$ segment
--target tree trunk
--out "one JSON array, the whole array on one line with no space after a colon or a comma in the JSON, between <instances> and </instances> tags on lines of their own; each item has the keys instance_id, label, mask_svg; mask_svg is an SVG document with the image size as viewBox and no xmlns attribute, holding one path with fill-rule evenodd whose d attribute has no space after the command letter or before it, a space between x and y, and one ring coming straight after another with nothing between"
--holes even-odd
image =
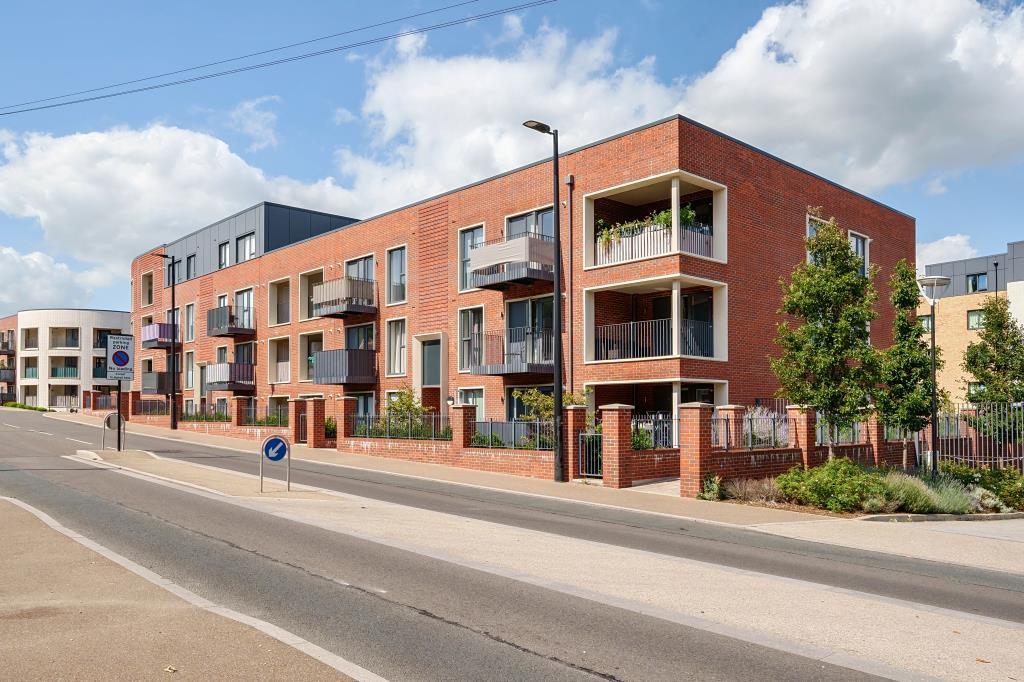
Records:
<instances>
[{"instance_id":1,"label":"tree trunk","mask_svg":"<svg viewBox=\"0 0 1024 682\"><path fill-rule=\"evenodd\" d=\"M826 434L828 454L828 460L830 461L834 460L834 449L832 429L831 425L826 425Z\"/></svg>"}]
</instances>

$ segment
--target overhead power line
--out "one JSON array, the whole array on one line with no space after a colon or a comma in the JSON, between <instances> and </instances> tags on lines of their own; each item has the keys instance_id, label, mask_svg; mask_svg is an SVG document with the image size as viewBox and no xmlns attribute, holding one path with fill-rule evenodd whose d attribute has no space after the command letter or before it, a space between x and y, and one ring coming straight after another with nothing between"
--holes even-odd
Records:
<instances>
[{"instance_id":1,"label":"overhead power line","mask_svg":"<svg viewBox=\"0 0 1024 682\"><path fill-rule=\"evenodd\" d=\"M154 90L211 79L269 67L365 46L386 42L407 36L421 34L440 29L464 24L556 2L558 0L535 0L459 19L452 20L388 35L306 53L289 57L207 74L87 97L0 112L0 116L8 116L23 113L56 108ZM42 102L74 95L64 95L35 101ZM128 82L140 82L160 77L160 75ZM179 73L204 67L193 67L171 73ZM83 92L90 92L118 86L108 86Z\"/></svg>"},{"instance_id":2,"label":"overhead power line","mask_svg":"<svg viewBox=\"0 0 1024 682\"><path fill-rule=\"evenodd\" d=\"M112 84L14 104L0 106L0 111L20 107L96 92L138 83L229 63L293 48L391 24L409 20L478 2L481 0L464 0L464 1L442 7L368 25L324 36L217 61Z\"/></svg>"}]
</instances>

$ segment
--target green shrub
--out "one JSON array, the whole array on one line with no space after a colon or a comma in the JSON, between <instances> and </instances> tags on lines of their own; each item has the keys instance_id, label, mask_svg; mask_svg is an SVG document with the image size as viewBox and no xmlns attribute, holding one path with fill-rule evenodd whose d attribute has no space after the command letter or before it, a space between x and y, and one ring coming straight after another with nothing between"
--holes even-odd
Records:
<instances>
[{"instance_id":1,"label":"green shrub","mask_svg":"<svg viewBox=\"0 0 1024 682\"><path fill-rule=\"evenodd\" d=\"M503 447L504 443L499 434L492 434L490 438L490 443L488 443L488 437L484 434L479 432L474 434L471 440L471 446L478 447L486 447L490 444L490 447Z\"/></svg>"},{"instance_id":2,"label":"green shrub","mask_svg":"<svg viewBox=\"0 0 1024 682\"><path fill-rule=\"evenodd\" d=\"M773 504L786 501L779 488L775 479L769 477L761 479L739 479L726 481L723 487L723 491L725 499L733 499L746 502L751 502L763 504Z\"/></svg>"},{"instance_id":3,"label":"green shrub","mask_svg":"<svg viewBox=\"0 0 1024 682\"><path fill-rule=\"evenodd\" d=\"M933 513L937 507L936 498L931 488L920 478L901 473L894 473L887 474L885 478L885 493L883 498L888 503L883 511L902 511L910 513Z\"/></svg>"},{"instance_id":4,"label":"green shrub","mask_svg":"<svg viewBox=\"0 0 1024 682\"><path fill-rule=\"evenodd\" d=\"M1009 468L994 469L984 468L974 468L964 464L949 462L940 462L940 470L943 476L957 481L969 488L973 486L979 486L990 491L996 495L1003 505L1012 509L1024 510L1024 474L1015 469Z\"/></svg>"},{"instance_id":5,"label":"green shrub","mask_svg":"<svg viewBox=\"0 0 1024 682\"><path fill-rule=\"evenodd\" d=\"M723 498L722 480L720 476L713 474L708 474L702 483L702 487L701 492L696 496L700 499L707 500L719 500Z\"/></svg>"},{"instance_id":6,"label":"green shrub","mask_svg":"<svg viewBox=\"0 0 1024 682\"><path fill-rule=\"evenodd\" d=\"M10 401L3 403L4 407L29 410L41 412L49 412L48 408L28 405L19 402Z\"/></svg>"},{"instance_id":7,"label":"green shrub","mask_svg":"<svg viewBox=\"0 0 1024 682\"><path fill-rule=\"evenodd\" d=\"M868 472L847 458L839 458L828 462L821 466L805 471L797 466L778 477L777 482L780 491L788 500L837 512L852 512L861 509L866 499L885 496L885 487L882 476L875 472Z\"/></svg>"},{"instance_id":8,"label":"green shrub","mask_svg":"<svg viewBox=\"0 0 1024 682\"><path fill-rule=\"evenodd\" d=\"M325 419L324 429L325 427L325 437L329 439L336 438L337 436L337 424L336 419L332 416L327 416Z\"/></svg>"},{"instance_id":9,"label":"green shrub","mask_svg":"<svg viewBox=\"0 0 1024 682\"><path fill-rule=\"evenodd\" d=\"M632 450L648 450L653 448L653 441L651 432L641 428L641 429L632 429Z\"/></svg>"}]
</instances>

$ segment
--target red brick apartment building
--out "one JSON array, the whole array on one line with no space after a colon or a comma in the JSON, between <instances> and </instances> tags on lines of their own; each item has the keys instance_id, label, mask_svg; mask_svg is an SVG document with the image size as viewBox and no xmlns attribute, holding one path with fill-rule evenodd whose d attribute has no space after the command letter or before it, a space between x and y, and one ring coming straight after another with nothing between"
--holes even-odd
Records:
<instances>
[{"instance_id":1,"label":"red brick apartment building","mask_svg":"<svg viewBox=\"0 0 1024 682\"><path fill-rule=\"evenodd\" d=\"M132 268L132 321L139 347L134 390L156 397L169 391L167 355L172 336L179 331L184 408L228 407L231 398L245 398L257 411L284 406L290 398L356 396L359 413L376 413L388 392L411 386L426 405L444 413L447 398L478 405L478 419L509 420L523 409L511 394L516 387L552 386L552 242L551 161L539 162L361 221L265 202L135 258ZM680 402L749 403L772 395L777 386L769 367L780 302L779 281L804 259L812 205L835 217L870 263L880 266L878 320L872 325L875 344L887 346L891 327L887 280L897 259L914 257L915 225L913 218L686 118L674 116L562 154L561 231L563 262L565 377L567 390L591 389L590 404L627 403L642 412L677 414ZM171 312L170 274L163 253L177 257L176 313Z\"/></svg>"}]
</instances>

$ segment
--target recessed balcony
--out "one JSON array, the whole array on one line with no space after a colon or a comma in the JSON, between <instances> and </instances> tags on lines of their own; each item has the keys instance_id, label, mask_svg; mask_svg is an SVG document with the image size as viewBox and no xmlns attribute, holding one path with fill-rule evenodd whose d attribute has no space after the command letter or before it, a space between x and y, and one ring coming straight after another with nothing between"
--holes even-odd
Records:
<instances>
[{"instance_id":1,"label":"recessed balcony","mask_svg":"<svg viewBox=\"0 0 1024 682\"><path fill-rule=\"evenodd\" d=\"M14 341L3 340L5 341L0 341L0 355L5 356L10 356L14 355L16 351Z\"/></svg>"},{"instance_id":2,"label":"recessed balcony","mask_svg":"<svg viewBox=\"0 0 1024 682\"><path fill-rule=\"evenodd\" d=\"M523 232L506 238L484 242L473 247L470 251L470 287L477 288L503 290L514 284L528 284L540 281L553 282L554 244L551 236L535 232Z\"/></svg>"},{"instance_id":3,"label":"recessed balcony","mask_svg":"<svg viewBox=\"0 0 1024 682\"><path fill-rule=\"evenodd\" d=\"M468 364L470 373L478 375L544 374L552 374L554 369L553 358L553 331L546 328L519 327L498 331L472 334L470 339Z\"/></svg>"},{"instance_id":4,"label":"recessed balcony","mask_svg":"<svg viewBox=\"0 0 1024 682\"><path fill-rule=\"evenodd\" d=\"M157 348L168 349L172 347L177 337L177 325L170 323L152 323L142 327L141 332L141 343L142 347L148 349Z\"/></svg>"},{"instance_id":5,"label":"recessed balcony","mask_svg":"<svg viewBox=\"0 0 1024 682\"><path fill-rule=\"evenodd\" d=\"M255 335L255 329L252 310L248 308L237 309L233 306L229 305L207 310L207 337L242 337Z\"/></svg>"},{"instance_id":6,"label":"recessed balcony","mask_svg":"<svg viewBox=\"0 0 1024 682\"><path fill-rule=\"evenodd\" d=\"M255 390L255 366L251 364L239 363L215 363L207 366L206 371L206 387L210 391L251 392Z\"/></svg>"},{"instance_id":7,"label":"recessed balcony","mask_svg":"<svg viewBox=\"0 0 1024 682\"><path fill-rule=\"evenodd\" d=\"M377 314L375 281L346 276L330 280L314 285L312 293L313 315L318 316L343 318L351 315L368 314Z\"/></svg>"},{"instance_id":8,"label":"recessed balcony","mask_svg":"<svg viewBox=\"0 0 1024 682\"><path fill-rule=\"evenodd\" d=\"M170 395L172 391L171 380L171 372L143 372L141 378L141 393L148 395ZM177 388L180 390L180 383Z\"/></svg>"},{"instance_id":9,"label":"recessed balcony","mask_svg":"<svg viewBox=\"0 0 1024 682\"><path fill-rule=\"evenodd\" d=\"M16 378L16 372L14 368L4 367L0 367L0 382L14 383Z\"/></svg>"},{"instance_id":10,"label":"recessed balcony","mask_svg":"<svg viewBox=\"0 0 1024 682\"><path fill-rule=\"evenodd\" d=\"M314 353L313 378L315 384L373 384L377 382L376 359L376 351L368 349L341 349L335 350L322 351Z\"/></svg>"}]
</instances>

